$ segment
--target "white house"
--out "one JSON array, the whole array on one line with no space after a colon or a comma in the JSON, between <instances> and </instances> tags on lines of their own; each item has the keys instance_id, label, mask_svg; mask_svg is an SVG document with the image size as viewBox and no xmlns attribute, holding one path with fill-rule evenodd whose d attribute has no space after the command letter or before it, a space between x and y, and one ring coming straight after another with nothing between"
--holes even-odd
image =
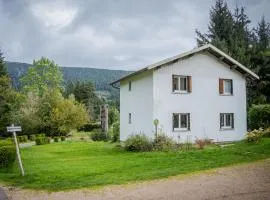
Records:
<instances>
[{"instance_id":1,"label":"white house","mask_svg":"<svg viewBox=\"0 0 270 200\"><path fill-rule=\"evenodd\" d=\"M159 120L158 128L167 135L180 142L193 141L197 138L208 138L217 141L234 141L243 139L247 129L246 96L246 78L259 79L257 75L241 64L209 43L207 45L194 49L190 51L161 61L153 64L120 79L112 83L113 84L120 82L120 139L125 140L129 135L142 133L153 138L155 128L153 122L156 118Z\"/></svg>"}]
</instances>

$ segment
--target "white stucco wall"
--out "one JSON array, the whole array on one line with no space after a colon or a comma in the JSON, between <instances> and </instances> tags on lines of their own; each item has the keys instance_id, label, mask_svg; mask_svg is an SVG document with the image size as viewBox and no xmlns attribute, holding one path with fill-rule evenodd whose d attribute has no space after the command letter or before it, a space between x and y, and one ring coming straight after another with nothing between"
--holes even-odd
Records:
<instances>
[{"instance_id":1,"label":"white stucco wall","mask_svg":"<svg viewBox=\"0 0 270 200\"><path fill-rule=\"evenodd\" d=\"M129 136L127 135L143 133L147 135L152 136L153 117L153 75L152 71L150 72L142 73L136 76L134 76L127 80L121 81L120 86L120 140L123 141ZM132 116L132 120L131 124L129 124L129 112ZM131 91L129 91L129 81L131 81L132 85Z\"/></svg>"},{"instance_id":2,"label":"white stucco wall","mask_svg":"<svg viewBox=\"0 0 270 200\"><path fill-rule=\"evenodd\" d=\"M180 135L180 141L185 142L188 134L193 142L195 138L208 138L213 139L216 141L230 141L243 139L246 132L246 84L245 80L240 73L230 70L224 63L207 53L199 53L191 57L158 69L153 72L154 109L153 118L159 119L160 127L166 134L178 140ZM192 76L192 92L187 94L172 94L172 74L179 75L183 75ZM187 132L174 132L172 129L172 113L190 113L191 130ZM220 130L219 113L234 113L234 130ZM233 96L221 96L219 93L219 78L233 79Z\"/></svg>"}]
</instances>

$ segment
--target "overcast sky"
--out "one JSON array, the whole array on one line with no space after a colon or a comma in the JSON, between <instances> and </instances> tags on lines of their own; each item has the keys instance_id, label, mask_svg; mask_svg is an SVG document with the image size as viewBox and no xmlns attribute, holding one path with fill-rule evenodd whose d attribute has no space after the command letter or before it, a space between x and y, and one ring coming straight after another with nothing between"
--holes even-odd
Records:
<instances>
[{"instance_id":1,"label":"overcast sky","mask_svg":"<svg viewBox=\"0 0 270 200\"><path fill-rule=\"evenodd\" d=\"M42 55L52 59L61 66L86 67L93 67L100 68L134 70L161 59L178 54L184 51L192 49L196 46L195 33L196 28L202 31L206 31L209 18L209 9L215 2L215 0L109 0L97 0L93 1L89 0L0 0L0 48L4 53L6 60L12 61L32 63L33 59L39 59ZM240 6L245 6L253 25L256 25L261 16L265 15L266 19L270 22L270 0L228 0L228 5L233 8L238 4Z\"/></svg>"}]
</instances>

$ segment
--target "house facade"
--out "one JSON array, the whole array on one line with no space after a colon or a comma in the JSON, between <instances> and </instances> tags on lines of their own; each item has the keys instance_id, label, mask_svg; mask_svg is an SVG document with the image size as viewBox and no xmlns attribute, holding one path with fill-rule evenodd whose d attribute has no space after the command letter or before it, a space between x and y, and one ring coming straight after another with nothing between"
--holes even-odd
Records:
<instances>
[{"instance_id":1,"label":"house facade","mask_svg":"<svg viewBox=\"0 0 270 200\"><path fill-rule=\"evenodd\" d=\"M244 138L247 128L246 97L246 78L258 79L258 76L235 60L212 45L209 44L204 46L148 66L121 79L113 83L120 82L120 139L125 140L129 135L136 134L144 134L150 137L154 137L154 132L155 128L153 122L157 118L159 122L158 127L159 131L179 142L193 142L197 138L201 139L206 138L219 142L240 140Z\"/></svg>"}]
</instances>

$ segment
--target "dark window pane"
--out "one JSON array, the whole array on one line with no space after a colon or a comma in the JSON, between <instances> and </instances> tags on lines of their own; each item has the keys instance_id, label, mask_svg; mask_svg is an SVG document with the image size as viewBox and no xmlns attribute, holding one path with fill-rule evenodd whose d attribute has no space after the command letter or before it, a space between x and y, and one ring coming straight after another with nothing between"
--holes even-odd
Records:
<instances>
[{"instance_id":1,"label":"dark window pane","mask_svg":"<svg viewBox=\"0 0 270 200\"><path fill-rule=\"evenodd\" d=\"M221 122L220 120L221 127L225 126L224 125L224 114L221 114L220 117Z\"/></svg>"},{"instance_id":2,"label":"dark window pane","mask_svg":"<svg viewBox=\"0 0 270 200\"><path fill-rule=\"evenodd\" d=\"M178 90L179 90L179 78L175 77L173 79L173 91Z\"/></svg>"},{"instance_id":3,"label":"dark window pane","mask_svg":"<svg viewBox=\"0 0 270 200\"><path fill-rule=\"evenodd\" d=\"M179 128L179 115L177 114L173 114L173 128Z\"/></svg>"},{"instance_id":4,"label":"dark window pane","mask_svg":"<svg viewBox=\"0 0 270 200\"><path fill-rule=\"evenodd\" d=\"M186 91L187 89L187 78L185 77L181 77L180 80L180 90Z\"/></svg>"},{"instance_id":5,"label":"dark window pane","mask_svg":"<svg viewBox=\"0 0 270 200\"><path fill-rule=\"evenodd\" d=\"M181 117L181 128L187 128L187 114L182 114Z\"/></svg>"},{"instance_id":6,"label":"dark window pane","mask_svg":"<svg viewBox=\"0 0 270 200\"><path fill-rule=\"evenodd\" d=\"M227 127L231 126L231 115L230 114L226 114L226 126L229 126Z\"/></svg>"}]
</instances>

